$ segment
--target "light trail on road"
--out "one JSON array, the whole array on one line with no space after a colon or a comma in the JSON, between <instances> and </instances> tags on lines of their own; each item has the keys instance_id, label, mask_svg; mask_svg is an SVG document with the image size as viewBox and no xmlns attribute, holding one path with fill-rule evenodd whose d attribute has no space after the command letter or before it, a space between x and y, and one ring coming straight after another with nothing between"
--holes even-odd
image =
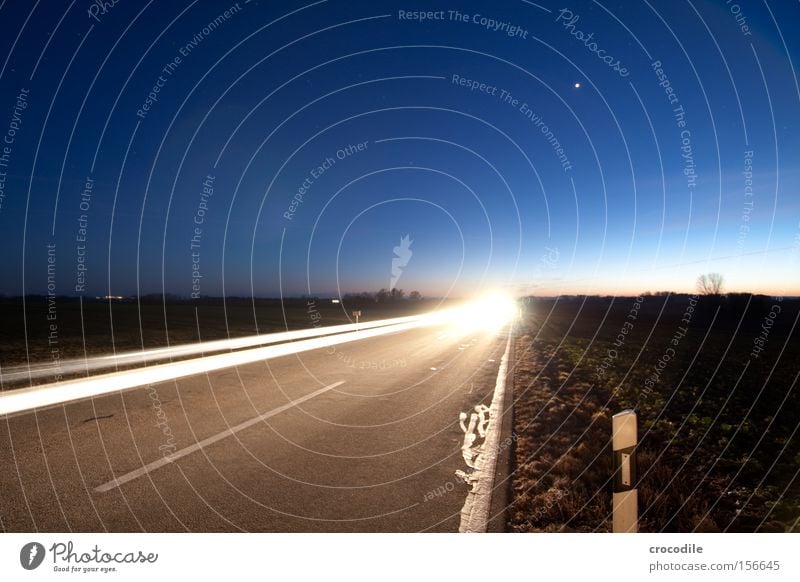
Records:
<instances>
[{"instance_id":1,"label":"light trail on road","mask_svg":"<svg viewBox=\"0 0 800 582\"><path fill-rule=\"evenodd\" d=\"M432 324L433 320L422 319L415 321L303 340L196 358L79 379L53 383L24 389L6 391L0 394L0 416L102 395L138 387L236 366L280 357L403 331Z\"/></svg>"},{"instance_id":2,"label":"light trail on road","mask_svg":"<svg viewBox=\"0 0 800 582\"><path fill-rule=\"evenodd\" d=\"M308 329L280 332L220 340L216 340L138 351L92 357L63 360L56 366L51 362L8 368L0 372L0 380L4 384L32 380L60 375L86 373L136 364L148 364L181 357L225 351L230 351L259 346L368 329L416 321L425 314L397 318L377 320L365 323L315 327Z\"/></svg>"},{"instance_id":3,"label":"light trail on road","mask_svg":"<svg viewBox=\"0 0 800 582\"><path fill-rule=\"evenodd\" d=\"M107 394L222 369L309 351L432 325L448 325L463 333L470 333L482 328L495 331L515 316L514 300L495 293L457 307L406 317L360 324L319 328L244 338L165 348L158 350L184 350L184 355L192 350L208 351L208 345L245 346L250 342L260 343L277 341L274 336L278 336L286 340L287 336L297 340L230 352L77 379L58 382L22 389L0 392L0 417ZM304 339L297 339L308 335L320 336ZM352 328L355 330L342 332L342 328Z\"/></svg>"}]
</instances>

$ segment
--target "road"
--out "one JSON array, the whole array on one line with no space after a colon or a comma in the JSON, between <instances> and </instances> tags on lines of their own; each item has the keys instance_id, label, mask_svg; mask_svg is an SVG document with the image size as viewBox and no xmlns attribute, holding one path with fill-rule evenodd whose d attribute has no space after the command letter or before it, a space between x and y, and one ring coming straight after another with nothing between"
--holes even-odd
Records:
<instances>
[{"instance_id":1,"label":"road","mask_svg":"<svg viewBox=\"0 0 800 582\"><path fill-rule=\"evenodd\" d=\"M506 348L507 333L474 332L464 335L447 325L410 330L242 365L0 419L0 530L9 531L236 531L298 532L457 531L468 487L456 477L456 471L468 469L460 451L464 436L458 414L491 402L501 358ZM171 454L172 462L158 461Z\"/></svg>"}]
</instances>

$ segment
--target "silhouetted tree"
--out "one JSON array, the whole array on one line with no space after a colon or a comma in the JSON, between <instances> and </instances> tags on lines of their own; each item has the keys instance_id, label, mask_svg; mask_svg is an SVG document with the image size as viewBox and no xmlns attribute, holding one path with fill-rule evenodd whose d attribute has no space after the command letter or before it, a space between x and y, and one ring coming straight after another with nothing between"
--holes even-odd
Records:
<instances>
[{"instance_id":1,"label":"silhouetted tree","mask_svg":"<svg viewBox=\"0 0 800 582\"><path fill-rule=\"evenodd\" d=\"M418 291L414 290L415 291L411 291L409 295L409 299L413 301L418 301L422 299L421 295Z\"/></svg>"},{"instance_id":2,"label":"silhouetted tree","mask_svg":"<svg viewBox=\"0 0 800 582\"><path fill-rule=\"evenodd\" d=\"M718 273L710 273L699 276L696 283L698 293L709 296L716 296L720 295L724 283L723 276Z\"/></svg>"}]
</instances>

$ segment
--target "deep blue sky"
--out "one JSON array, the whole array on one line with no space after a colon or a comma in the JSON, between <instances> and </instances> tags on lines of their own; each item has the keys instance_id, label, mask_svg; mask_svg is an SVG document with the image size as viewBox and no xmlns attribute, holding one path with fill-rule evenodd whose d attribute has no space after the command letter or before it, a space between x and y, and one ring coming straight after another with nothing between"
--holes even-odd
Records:
<instances>
[{"instance_id":1,"label":"deep blue sky","mask_svg":"<svg viewBox=\"0 0 800 582\"><path fill-rule=\"evenodd\" d=\"M0 133L4 138L13 120L17 126L1 185L0 245L5 255L0 293L41 293L47 291L48 244L54 244L56 293L76 295L79 260L86 259L84 294L192 293L193 270L202 275L198 292L211 295L317 294L377 289L391 284L393 249L405 234L414 240L397 286L429 295L464 294L499 286L537 293L636 293L648 290L691 290L698 273L723 272L730 290L800 295L800 89L791 63L800 63L800 7L797 3L655 2L353 2L244 2L204 32L234 2L122 2L91 19L89 1L36 3L8 0L0 7ZM214 176L195 256L190 246L205 179ZM442 11L444 19L419 23L399 16L414 10ZM493 95L453 83L453 74L498 88ZM487 29L476 14L520 29L515 36ZM678 100L672 106L652 65L658 60ZM137 115L161 74L160 91L146 115ZM94 183L89 208L81 211L81 194L88 176ZM308 186L290 221L285 215L305 180ZM746 152L752 152L752 191L745 191ZM602 61L593 48L619 61L625 76ZM315 179L311 173L329 157L336 161ZM86 215L86 242L78 241L80 215ZM683 106L686 127L678 127L673 108ZM523 102L541 120L539 126L525 116ZM182 58L170 75L161 70L176 57ZM28 90L25 110L16 101L22 89ZM451 18L451 9L467 15L467 23ZM694 186L683 172L694 163ZM336 153L361 142L363 151ZM681 146L691 146L691 162L682 156ZM519 101L503 102L502 89ZM560 161L553 140L564 149Z\"/></svg>"}]
</instances>

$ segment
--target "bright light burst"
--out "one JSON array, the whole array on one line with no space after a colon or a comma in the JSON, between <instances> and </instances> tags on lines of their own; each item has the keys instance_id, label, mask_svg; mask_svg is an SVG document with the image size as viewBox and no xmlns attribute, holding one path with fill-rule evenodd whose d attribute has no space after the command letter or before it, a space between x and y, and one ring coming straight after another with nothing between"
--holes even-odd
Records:
<instances>
[{"instance_id":1,"label":"bright light burst","mask_svg":"<svg viewBox=\"0 0 800 582\"><path fill-rule=\"evenodd\" d=\"M449 310L448 317L452 324L462 331L466 332L477 331L497 331L511 321L519 316L519 308L515 300L506 293L495 291L484 295L459 307Z\"/></svg>"}]
</instances>

